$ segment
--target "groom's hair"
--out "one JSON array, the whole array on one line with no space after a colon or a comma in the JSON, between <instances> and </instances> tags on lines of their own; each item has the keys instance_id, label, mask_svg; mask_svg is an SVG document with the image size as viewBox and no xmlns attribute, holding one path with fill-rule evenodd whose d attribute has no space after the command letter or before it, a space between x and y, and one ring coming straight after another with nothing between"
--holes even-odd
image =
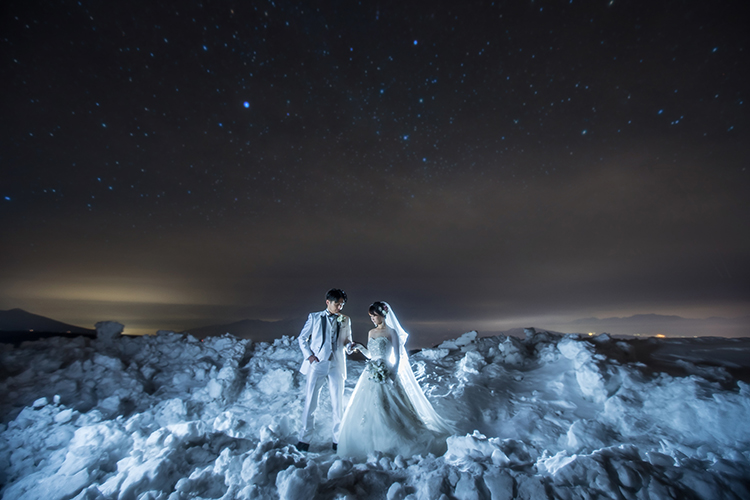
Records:
<instances>
[{"instance_id":1,"label":"groom's hair","mask_svg":"<svg viewBox=\"0 0 750 500\"><path fill-rule=\"evenodd\" d=\"M329 290L326 294L326 301L331 301L336 302L343 299L345 304L347 300L347 295L345 291L340 289L334 288Z\"/></svg>"}]
</instances>

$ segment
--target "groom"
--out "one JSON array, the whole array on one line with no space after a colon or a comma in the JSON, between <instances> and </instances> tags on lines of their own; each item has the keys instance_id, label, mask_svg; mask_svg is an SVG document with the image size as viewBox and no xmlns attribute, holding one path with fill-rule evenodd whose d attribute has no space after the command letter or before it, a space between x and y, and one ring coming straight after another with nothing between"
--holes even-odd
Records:
<instances>
[{"instance_id":1,"label":"groom","mask_svg":"<svg viewBox=\"0 0 750 500\"><path fill-rule=\"evenodd\" d=\"M319 312L310 313L306 322L298 338L299 344L305 359L299 371L306 376L306 398L301 420L301 426L297 448L301 451L308 451L314 428L314 413L317 406L319 393L326 378L327 378L332 407L332 447L336 451L340 429L340 424L343 412L344 386L346 375L346 357L344 350L352 343L350 319L340 313L346 303L347 295L342 289L330 289L326 295L326 310Z\"/></svg>"}]
</instances>

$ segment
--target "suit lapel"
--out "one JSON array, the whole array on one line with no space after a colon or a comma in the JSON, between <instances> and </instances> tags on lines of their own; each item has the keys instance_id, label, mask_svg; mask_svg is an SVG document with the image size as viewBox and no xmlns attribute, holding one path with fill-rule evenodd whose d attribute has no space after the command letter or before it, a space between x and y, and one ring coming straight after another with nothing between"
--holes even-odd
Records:
<instances>
[{"instance_id":1,"label":"suit lapel","mask_svg":"<svg viewBox=\"0 0 750 500\"><path fill-rule=\"evenodd\" d=\"M326 340L327 319L325 310L323 311L320 316L321 330L321 350L325 344Z\"/></svg>"},{"instance_id":2,"label":"suit lapel","mask_svg":"<svg viewBox=\"0 0 750 500\"><path fill-rule=\"evenodd\" d=\"M332 330L329 332L332 336L333 340L338 341L338 334L340 331L340 324L337 320L334 323L335 332L330 328L328 315L327 311L323 311L320 315L321 329L321 350L325 344L326 340L326 333L328 330Z\"/></svg>"}]
</instances>

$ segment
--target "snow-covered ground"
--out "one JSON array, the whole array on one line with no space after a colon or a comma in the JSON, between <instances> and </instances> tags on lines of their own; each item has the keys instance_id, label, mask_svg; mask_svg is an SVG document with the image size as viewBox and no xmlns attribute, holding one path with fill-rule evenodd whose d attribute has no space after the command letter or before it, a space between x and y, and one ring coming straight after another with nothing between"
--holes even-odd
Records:
<instances>
[{"instance_id":1,"label":"snow-covered ground","mask_svg":"<svg viewBox=\"0 0 750 500\"><path fill-rule=\"evenodd\" d=\"M294 337L258 344L228 336L201 340L170 333L144 337L121 337L104 324L97 340L53 338L14 346L0 345L0 480L2 499L218 499L272 498L315 499L355 498L422 499L667 498L750 499L750 388L745 381L750 343L747 339L625 340L530 331L525 339L501 336L477 340L474 332L411 356L415 373L438 411L456 423L460 432L450 438L445 456L392 457L374 453L364 462L342 460L330 452L330 428L320 423L309 453L298 452L293 446L303 400L302 377L297 370L302 357ZM351 392L365 362L350 360L347 395ZM330 413L328 394L324 387L318 417L323 422Z\"/></svg>"}]
</instances>

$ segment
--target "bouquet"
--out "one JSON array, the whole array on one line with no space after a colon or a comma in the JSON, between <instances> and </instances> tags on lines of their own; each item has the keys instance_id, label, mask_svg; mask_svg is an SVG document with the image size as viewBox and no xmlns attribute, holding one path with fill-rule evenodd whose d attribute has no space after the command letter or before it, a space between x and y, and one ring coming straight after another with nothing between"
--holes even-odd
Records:
<instances>
[{"instance_id":1,"label":"bouquet","mask_svg":"<svg viewBox=\"0 0 750 500\"><path fill-rule=\"evenodd\" d=\"M369 378L379 383L385 383L389 377L390 371L384 359L378 359L374 360L367 361L367 366L366 368L368 372Z\"/></svg>"}]
</instances>

